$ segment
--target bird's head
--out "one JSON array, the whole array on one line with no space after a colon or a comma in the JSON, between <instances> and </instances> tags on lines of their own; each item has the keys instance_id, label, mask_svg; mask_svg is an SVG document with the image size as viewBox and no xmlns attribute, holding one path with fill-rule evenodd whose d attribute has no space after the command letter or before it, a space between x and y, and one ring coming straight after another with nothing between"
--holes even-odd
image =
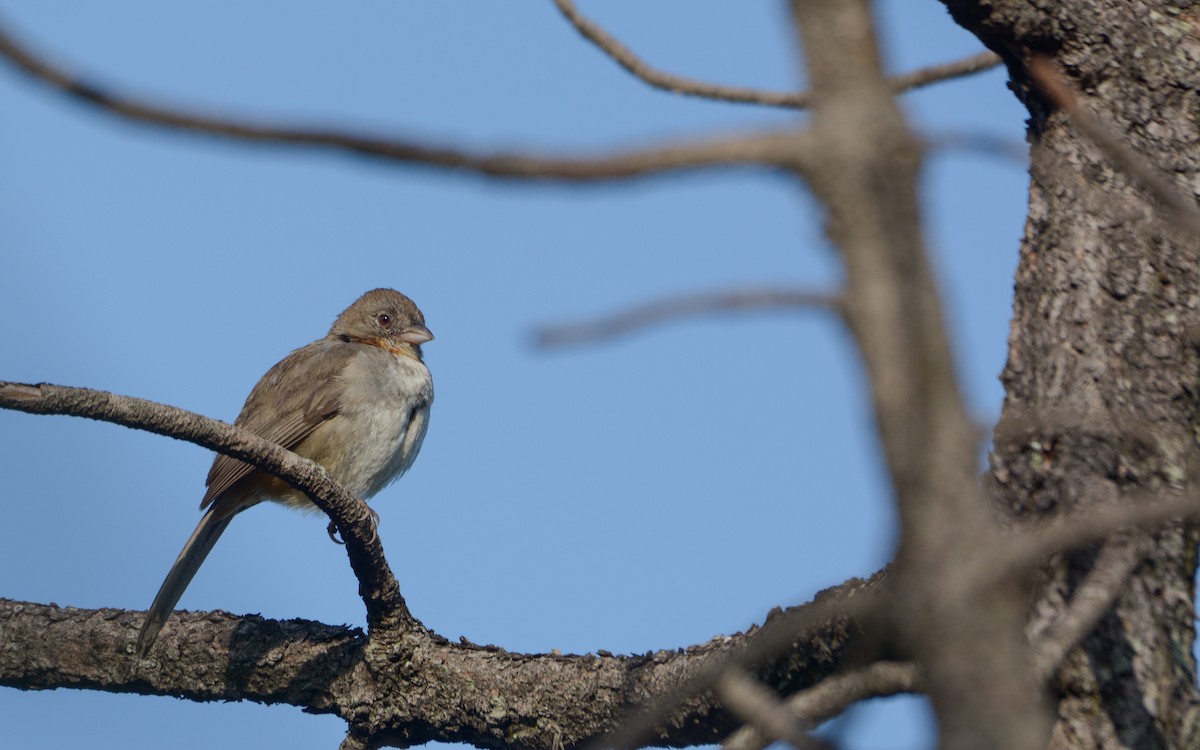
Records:
<instances>
[{"instance_id":1,"label":"bird's head","mask_svg":"<svg viewBox=\"0 0 1200 750\"><path fill-rule=\"evenodd\" d=\"M423 315L413 301L401 293L391 289L382 288L369 291L360 297L338 316L330 330L329 337L349 342L355 342L378 346L399 355L412 357L420 361L422 356L420 345L432 340L434 336L426 326Z\"/></svg>"}]
</instances>

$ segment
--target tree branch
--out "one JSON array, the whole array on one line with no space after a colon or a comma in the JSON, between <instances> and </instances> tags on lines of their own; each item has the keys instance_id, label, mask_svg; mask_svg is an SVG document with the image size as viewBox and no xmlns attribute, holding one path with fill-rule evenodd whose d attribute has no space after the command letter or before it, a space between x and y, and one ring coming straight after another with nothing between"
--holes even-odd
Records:
<instances>
[{"instance_id":1,"label":"tree branch","mask_svg":"<svg viewBox=\"0 0 1200 750\"><path fill-rule=\"evenodd\" d=\"M661 694L638 713L625 718L617 729L588 743L584 750L598 750L636 748L649 741L658 744L653 732L677 713L678 707L703 698L731 668L758 669L815 628L822 629L832 626L870 632L877 638L885 637L879 630L889 627L878 612L887 588L888 577L885 569L865 581L852 580L834 590L822 592L805 608L795 608L769 617L763 627L741 648L729 651L706 662L668 692Z\"/></svg>"},{"instance_id":2,"label":"tree branch","mask_svg":"<svg viewBox=\"0 0 1200 750\"><path fill-rule=\"evenodd\" d=\"M234 457L272 474L304 493L335 522L340 532L366 608L368 626L415 624L384 555L383 549L366 506L337 483L320 465L238 427L178 408L141 399L88 389L42 384L34 385L0 381L0 407L35 414L55 414L82 417L118 424L193 443Z\"/></svg>"},{"instance_id":3,"label":"tree branch","mask_svg":"<svg viewBox=\"0 0 1200 750\"><path fill-rule=\"evenodd\" d=\"M790 713L785 705L768 689L739 668L731 667L725 671L717 682L716 693L726 706L751 728L765 736L785 740L801 750L814 750L827 746L808 735L806 728Z\"/></svg>"},{"instance_id":4,"label":"tree branch","mask_svg":"<svg viewBox=\"0 0 1200 750\"><path fill-rule=\"evenodd\" d=\"M1019 574L1045 562L1048 557L1059 552L1080 548L1103 540L1123 530L1134 529L1151 530L1179 520L1200 520L1200 496L1192 492L1165 489L1155 493L1132 493L1122 496L1122 503L1081 509L1061 516L1050 523L1045 523L1007 535L997 546L988 560L977 560L981 570L967 574L981 586L989 586L1008 576Z\"/></svg>"},{"instance_id":5,"label":"tree branch","mask_svg":"<svg viewBox=\"0 0 1200 750\"><path fill-rule=\"evenodd\" d=\"M480 665L470 660L484 653L520 659L531 670L552 670L538 681L583 679L540 664L544 658L561 667L561 657L515 656L494 648L452 645L420 628L403 628L398 636L385 638L374 651L364 651L353 630L297 621L285 623L213 613L180 613L168 647L177 653L150 668L133 661L129 673L112 680L111 651L128 654L141 614L111 610L93 611L0 601L0 638L13 662L0 661L0 684L29 689L69 686L181 695L198 700L242 698L268 703L283 702L340 715L351 722L353 739L403 731L409 743L414 720L429 739L468 741L484 746L493 725L478 715L476 729L445 733L410 717L379 716L360 705L367 695L412 695L413 684L427 684L420 670L397 675L391 665L398 659L441 665L458 658L470 684L478 685ZM572 733L575 742L624 724L604 745L629 748L657 727L656 741L712 742L734 728L706 692L720 683L730 668L767 669L774 688L789 692L813 683L835 667L826 655L845 653L855 634L867 627L878 604L883 573L866 582L852 581L806 605L769 618L763 629L686 650L611 661L608 669L642 675L647 663L663 666L648 686L634 679L638 692L615 697L613 704L588 716L564 715L556 727L589 727ZM0 381L0 407L33 413L84 416L187 440L247 461L299 487L335 516L361 512L361 504L338 487L317 465L232 426L160 404L97 391ZM977 549L979 555L1003 566L1037 563L1040 554L1079 544L1131 522L1150 524L1189 513L1200 516L1200 503L1188 497L1154 505L1120 505L1044 530L1034 529L1001 546L1021 551L1008 557ZM865 671L833 678L799 693L788 702L797 715L817 721L864 697L913 689L916 677L910 669L875 665ZM1109 565L1103 556L1078 592L1070 611L1040 648L1039 675L1085 634L1107 606L1133 562L1124 555ZM379 547L364 513L342 527L349 546ZM649 703L650 711L625 723L624 706ZM297 661L270 655L282 648L294 655L298 646L312 651ZM579 670L594 676L593 657L571 657ZM359 668L362 659L381 661L378 666ZM987 590L992 581L975 582L972 588ZM628 675L608 684L628 685L632 678ZM31 657L44 668L30 673ZM381 673L395 684L377 685ZM512 668L507 660L496 668L507 673ZM704 721L682 721L700 712ZM703 738L691 735L703 723Z\"/></svg>"},{"instance_id":6,"label":"tree branch","mask_svg":"<svg viewBox=\"0 0 1200 750\"><path fill-rule=\"evenodd\" d=\"M827 231L846 262L845 315L868 374L875 419L900 517L900 538L888 611L896 620L902 645L925 673L944 746L1021 750L1045 744L1052 724L1039 686L1022 666L1029 660L1023 633L1025 594L1015 586L973 589L961 575L961 567L1000 536L976 477L978 437L959 390L939 296L924 244L917 187L922 149L902 118L883 75L869 5L866 0L792 0L791 6L815 97L811 134L819 148L804 178L828 211Z\"/></svg>"},{"instance_id":7,"label":"tree branch","mask_svg":"<svg viewBox=\"0 0 1200 750\"><path fill-rule=\"evenodd\" d=\"M1099 551L1091 570L1075 590L1068 608L1042 632L1034 636L1033 667L1040 679L1046 681L1053 677L1069 653L1092 631L1099 620L1111 607L1124 587L1129 577L1141 562L1145 541L1141 534L1126 535L1119 538L1110 539Z\"/></svg>"},{"instance_id":8,"label":"tree branch","mask_svg":"<svg viewBox=\"0 0 1200 750\"><path fill-rule=\"evenodd\" d=\"M716 741L736 727L707 692L731 663L759 670L769 664L773 687L790 692L824 677L860 631L876 599L883 573L868 582L853 580L807 605L770 617L762 629L686 649L636 657L602 657L604 669L598 670L594 657L520 656L491 647L451 644L413 624L361 503L336 484L320 466L234 426L162 404L93 390L0 381L0 407L38 414L64 414L102 420L196 443L255 465L305 492L340 525L367 607L374 649L365 649L352 630L301 622L283 623L211 613L180 613L167 644L174 658L146 665L132 659L132 642L142 613L113 610L91 611L0 600L0 640L8 646L0 660L0 683L30 690L65 686L182 695L199 700L244 698L268 703L285 702L342 716L352 725L349 740L370 737L369 747L392 741L407 745L416 737L494 746L494 736L512 736L512 721L538 737L527 746L552 749L543 721L553 700L543 696L548 683L562 703L554 742L563 743L563 732L574 744L618 727L628 705L652 704L637 732L657 731L658 740L684 744ZM493 695L512 701L535 693L538 716L495 716ZM413 713L420 687L433 683L428 710L443 719L449 709L435 701L452 700L457 720L440 723ZM113 677L112 652L131 655L129 672ZM298 643L313 652L297 660L280 658L275 649L294 651ZM464 683L450 690L443 683L450 668ZM463 705L463 692L479 691L481 705ZM292 671L307 665L319 670L305 678ZM480 665L479 658L501 660L496 666ZM608 699L598 700L596 690L601 684ZM45 638L47 628L58 629L54 638ZM31 674L29 663L44 665Z\"/></svg>"},{"instance_id":9,"label":"tree branch","mask_svg":"<svg viewBox=\"0 0 1200 750\"><path fill-rule=\"evenodd\" d=\"M1027 169L1029 162L1029 146L1024 141L980 132L947 130L922 134L921 139L927 150L960 151L998 157Z\"/></svg>"},{"instance_id":10,"label":"tree branch","mask_svg":"<svg viewBox=\"0 0 1200 750\"><path fill-rule=\"evenodd\" d=\"M562 750L623 726L629 706L653 705L699 675L712 674L713 664L744 663L772 690L794 692L818 681L839 668L848 652L859 642L864 623L845 614L842 605L873 598L883 578L882 573L869 581L853 580L819 595L812 603L773 614L763 627L696 645L631 656L597 655L515 654L493 646L451 643L420 628L404 630L397 639L374 640L366 649L356 630L300 620L277 621L212 612L182 613L178 625L192 636L171 641L171 656L150 667L133 655L132 644L142 613L109 609L91 610L0 600L0 685L30 690L69 687L185 697L194 700L238 700L295 705L311 712L335 714L348 722L353 746L412 745L434 740L513 750ZM655 745L680 746L716 742L737 728L737 723L710 694L691 690L652 725ZM774 650L764 657L764 642Z\"/></svg>"},{"instance_id":11,"label":"tree branch","mask_svg":"<svg viewBox=\"0 0 1200 750\"><path fill-rule=\"evenodd\" d=\"M761 310L819 308L841 313L841 300L837 294L787 289L762 289L756 290L702 293L675 297L649 302L602 318L578 323L545 326L535 331L535 347L549 348L601 341L674 319L739 310Z\"/></svg>"},{"instance_id":12,"label":"tree branch","mask_svg":"<svg viewBox=\"0 0 1200 750\"><path fill-rule=\"evenodd\" d=\"M561 158L519 153L481 154L400 139L378 137L349 131L256 123L234 118L217 118L193 111L161 105L112 92L108 87L87 81L41 58L0 26L0 57L40 82L94 107L138 122L237 141L320 149L366 156L391 162L466 172L494 178L570 182L630 179L693 169L739 166L790 166L803 159L808 147L804 135L793 131L769 131L664 144L585 158Z\"/></svg>"},{"instance_id":13,"label":"tree branch","mask_svg":"<svg viewBox=\"0 0 1200 750\"><path fill-rule=\"evenodd\" d=\"M894 94L903 93L932 84L989 70L1002 64L1003 60L992 51L983 51L959 60L930 66L906 73L889 76L885 81Z\"/></svg>"},{"instance_id":14,"label":"tree branch","mask_svg":"<svg viewBox=\"0 0 1200 750\"><path fill-rule=\"evenodd\" d=\"M801 722L802 727L808 729L839 715L855 703L868 699L912 692L919 690L919 673L915 665L909 663L889 662L879 662L851 672L831 676L825 680L788 698L784 708L794 720ZM722 750L762 750L776 739L755 725L741 728L724 741Z\"/></svg>"},{"instance_id":15,"label":"tree branch","mask_svg":"<svg viewBox=\"0 0 1200 750\"><path fill-rule=\"evenodd\" d=\"M585 38L632 75L652 87L677 94L719 101L798 109L812 106L813 92L777 92L716 84L667 73L651 66L600 26L579 12L573 0L554 0L556 7L571 25ZM991 69L1002 62L1000 57L994 53L985 51L958 61L932 66L892 77L888 81L891 90L897 94L934 83Z\"/></svg>"}]
</instances>

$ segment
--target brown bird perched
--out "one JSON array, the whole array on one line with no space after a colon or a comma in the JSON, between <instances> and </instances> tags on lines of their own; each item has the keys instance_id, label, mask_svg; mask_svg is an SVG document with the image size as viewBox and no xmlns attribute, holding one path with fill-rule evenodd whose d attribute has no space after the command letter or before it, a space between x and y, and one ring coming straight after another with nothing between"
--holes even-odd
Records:
<instances>
[{"instance_id":1,"label":"brown bird perched","mask_svg":"<svg viewBox=\"0 0 1200 750\"><path fill-rule=\"evenodd\" d=\"M364 294L336 318L327 336L295 351L271 368L253 388L234 424L319 463L351 493L365 501L403 474L413 463L425 437L433 391L431 376L423 361L420 345L434 339L417 307L407 296L390 289L375 289ZM306 496L275 477L232 457L217 455L208 474L201 509L207 509L160 588L138 636L137 653L144 657L179 599L215 543L236 514L266 499L309 510L314 507Z\"/></svg>"}]
</instances>

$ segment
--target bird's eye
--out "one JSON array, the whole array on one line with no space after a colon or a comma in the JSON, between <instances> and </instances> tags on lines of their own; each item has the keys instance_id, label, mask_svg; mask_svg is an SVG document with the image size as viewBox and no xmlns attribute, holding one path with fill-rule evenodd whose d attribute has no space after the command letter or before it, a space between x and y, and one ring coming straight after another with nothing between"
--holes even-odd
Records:
<instances>
[{"instance_id":1,"label":"bird's eye","mask_svg":"<svg viewBox=\"0 0 1200 750\"><path fill-rule=\"evenodd\" d=\"M385 327L389 325L391 321L390 315L383 313L378 314L376 319L380 326Z\"/></svg>"}]
</instances>

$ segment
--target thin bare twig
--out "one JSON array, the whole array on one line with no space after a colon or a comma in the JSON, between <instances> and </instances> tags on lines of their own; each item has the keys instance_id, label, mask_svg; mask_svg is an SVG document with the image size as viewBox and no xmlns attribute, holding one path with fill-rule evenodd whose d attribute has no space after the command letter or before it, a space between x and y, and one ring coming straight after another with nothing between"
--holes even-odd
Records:
<instances>
[{"instance_id":1,"label":"thin bare twig","mask_svg":"<svg viewBox=\"0 0 1200 750\"><path fill-rule=\"evenodd\" d=\"M307 147L366 156L387 161L473 173L494 178L574 182L628 179L684 170L744 165L794 168L806 150L804 134L793 131L767 131L662 144L589 157L565 158L519 153L480 154L401 139L380 137L343 130L313 128L284 124L266 124L231 118L220 118L122 95L70 73L40 57L0 26L0 57L34 78L94 107L135 121L215 137L280 146Z\"/></svg>"},{"instance_id":2,"label":"thin bare twig","mask_svg":"<svg viewBox=\"0 0 1200 750\"><path fill-rule=\"evenodd\" d=\"M573 0L553 0L559 11L580 34L632 75L652 87L678 94L725 102L742 103L797 109L809 108L812 104L812 92L779 92L710 83L665 72L654 68L599 25L579 12ZM889 78L888 83L894 93L901 93L930 84L991 69L1002 62L999 56L991 52L982 52L958 61L932 66Z\"/></svg>"},{"instance_id":3,"label":"thin bare twig","mask_svg":"<svg viewBox=\"0 0 1200 750\"><path fill-rule=\"evenodd\" d=\"M892 92L897 94L906 92L932 84L989 70L1002 64L1003 60L996 54L990 51L984 51L958 60L930 66L906 73L889 76L886 81Z\"/></svg>"},{"instance_id":4,"label":"thin bare twig","mask_svg":"<svg viewBox=\"0 0 1200 750\"><path fill-rule=\"evenodd\" d=\"M535 345L540 348L548 348L600 341L674 319L737 310L752 310L821 308L840 313L841 300L837 294L789 289L764 289L729 292L702 293L664 299L643 304L603 318L578 323L546 326L535 332Z\"/></svg>"},{"instance_id":5,"label":"thin bare twig","mask_svg":"<svg viewBox=\"0 0 1200 750\"><path fill-rule=\"evenodd\" d=\"M919 670L914 664L900 662L878 662L861 669L831 677L788 698L785 704L786 711L807 730L841 714L853 704L867 699L913 692L920 690ZM723 750L761 750L774 740L754 724L738 730L723 743Z\"/></svg>"},{"instance_id":6,"label":"thin bare twig","mask_svg":"<svg viewBox=\"0 0 1200 750\"><path fill-rule=\"evenodd\" d=\"M926 149L933 151L963 151L991 156L1000 157L1026 168L1029 163L1029 146L1021 140L979 132L961 131L941 131L932 133L923 133L920 137Z\"/></svg>"},{"instance_id":7,"label":"thin bare twig","mask_svg":"<svg viewBox=\"0 0 1200 750\"><path fill-rule=\"evenodd\" d=\"M1126 144L1104 123L1080 104L1071 88L1065 81L1050 58L1038 55L1031 59L1028 67L1031 75L1043 93L1053 104L1067 113L1075 125L1123 169L1142 184L1169 212L1173 218L1194 235L1200 234L1200 211L1193 198L1182 193L1164 174L1161 169Z\"/></svg>"},{"instance_id":8,"label":"thin bare twig","mask_svg":"<svg viewBox=\"0 0 1200 750\"><path fill-rule=\"evenodd\" d=\"M1144 545L1144 534L1134 533L1111 539L1100 549L1092 568L1076 589L1068 606L1044 631L1034 637L1033 664L1035 672L1042 681L1049 680L1057 671L1070 651L1090 633L1103 615L1110 609L1130 576L1142 560Z\"/></svg>"},{"instance_id":9,"label":"thin bare twig","mask_svg":"<svg viewBox=\"0 0 1200 750\"><path fill-rule=\"evenodd\" d=\"M806 729L775 694L740 668L732 667L725 671L716 683L715 692L725 707L760 734L774 739L782 739L803 750L822 748L828 746L809 736Z\"/></svg>"},{"instance_id":10,"label":"thin bare twig","mask_svg":"<svg viewBox=\"0 0 1200 750\"><path fill-rule=\"evenodd\" d=\"M788 700L788 707L794 713L815 724L828 720L842 713L850 706L862 700L913 692L920 689L920 678L917 666L906 662L879 662L858 670L834 676L804 691L799 692Z\"/></svg>"}]
</instances>

